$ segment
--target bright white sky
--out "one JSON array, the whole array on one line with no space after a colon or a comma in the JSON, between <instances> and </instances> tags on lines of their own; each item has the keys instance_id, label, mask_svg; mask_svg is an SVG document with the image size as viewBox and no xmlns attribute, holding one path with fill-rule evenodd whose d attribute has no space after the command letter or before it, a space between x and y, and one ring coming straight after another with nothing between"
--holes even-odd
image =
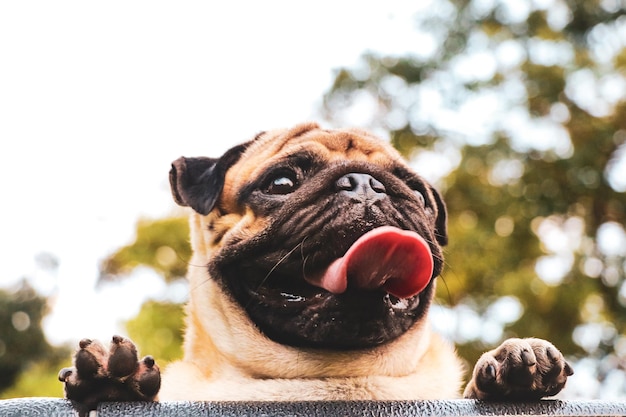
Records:
<instances>
[{"instance_id":1,"label":"bright white sky","mask_svg":"<svg viewBox=\"0 0 626 417\"><path fill-rule=\"evenodd\" d=\"M132 239L135 221L141 216L161 217L176 208L170 197L167 179L170 162L180 156L217 156L232 145L250 138L255 132L314 119L323 93L331 86L333 68L353 65L366 49L399 54L417 46L411 18L417 7L405 1L367 2L341 0L308 2L277 1L187 2L142 1L58 1L0 2L0 187L3 196L0 211L0 287L10 286L27 275L42 293L54 296L53 311L44 324L50 341L56 343L88 337L107 338L119 329L119 320L135 315L145 294L159 296L165 287L149 273L141 274L123 285L109 285L99 292L94 291L98 263L103 257ZM44 273L36 267L34 256L45 250L61 259L57 274ZM422 1L418 7L426 7L431 1Z\"/></svg>"}]
</instances>

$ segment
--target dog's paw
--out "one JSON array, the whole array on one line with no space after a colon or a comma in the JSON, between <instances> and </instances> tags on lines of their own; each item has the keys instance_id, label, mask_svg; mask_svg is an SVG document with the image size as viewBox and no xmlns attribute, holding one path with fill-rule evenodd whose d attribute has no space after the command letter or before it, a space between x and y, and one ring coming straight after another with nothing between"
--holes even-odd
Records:
<instances>
[{"instance_id":1,"label":"dog's paw","mask_svg":"<svg viewBox=\"0 0 626 417\"><path fill-rule=\"evenodd\" d=\"M465 398L496 401L527 401L555 395L562 390L565 385L567 377L573 374L573 369L565 360L561 352L548 341L533 338L523 339L512 338L505 341L497 348L482 355L476 364L473 372L472 379L467 386L464 393Z\"/></svg>"},{"instance_id":2,"label":"dog's paw","mask_svg":"<svg viewBox=\"0 0 626 417\"><path fill-rule=\"evenodd\" d=\"M152 357L147 356L139 361L136 347L130 340L119 336L114 336L108 348L98 342L87 339L81 340L77 351L74 357L74 366L70 368L64 368L59 373L59 380L64 383L66 398L79 403L83 415L90 410L94 410L99 402L110 401L153 401L159 391L161 380L159 368Z\"/></svg>"}]
</instances>

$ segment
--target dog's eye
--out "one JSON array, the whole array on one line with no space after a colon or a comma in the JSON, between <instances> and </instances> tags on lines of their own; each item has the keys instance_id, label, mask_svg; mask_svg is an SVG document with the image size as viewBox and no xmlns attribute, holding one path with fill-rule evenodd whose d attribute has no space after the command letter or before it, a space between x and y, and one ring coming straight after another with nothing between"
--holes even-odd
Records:
<instances>
[{"instance_id":1,"label":"dog's eye","mask_svg":"<svg viewBox=\"0 0 626 417\"><path fill-rule=\"evenodd\" d=\"M421 206L424 206L425 204L425 198L423 194L420 191L414 190L414 193L417 198L418 201Z\"/></svg>"},{"instance_id":2,"label":"dog's eye","mask_svg":"<svg viewBox=\"0 0 626 417\"><path fill-rule=\"evenodd\" d=\"M294 174L282 174L272 179L264 190L267 194L280 195L288 194L296 190L298 184Z\"/></svg>"}]
</instances>

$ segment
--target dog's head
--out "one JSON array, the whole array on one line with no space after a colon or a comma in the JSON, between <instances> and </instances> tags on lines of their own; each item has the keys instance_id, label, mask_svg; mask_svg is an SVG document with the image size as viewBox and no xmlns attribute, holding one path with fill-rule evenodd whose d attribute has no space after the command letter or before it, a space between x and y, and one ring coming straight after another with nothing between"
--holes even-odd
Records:
<instances>
[{"instance_id":1,"label":"dog's head","mask_svg":"<svg viewBox=\"0 0 626 417\"><path fill-rule=\"evenodd\" d=\"M252 140L229 150L220 158L180 158L174 162L170 175L173 195L178 204L190 207L205 220L206 230L199 231L208 263L209 275L267 337L279 343L294 346L335 349L355 349L373 347L396 339L424 317L433 295L435 278L441 271L443 262L441 246L446 244L446 209L438 192L412 170L389 144L359 130L323 130L314 124L304 124L289 130L262 133Z\"/></svg>"}]
</instances>

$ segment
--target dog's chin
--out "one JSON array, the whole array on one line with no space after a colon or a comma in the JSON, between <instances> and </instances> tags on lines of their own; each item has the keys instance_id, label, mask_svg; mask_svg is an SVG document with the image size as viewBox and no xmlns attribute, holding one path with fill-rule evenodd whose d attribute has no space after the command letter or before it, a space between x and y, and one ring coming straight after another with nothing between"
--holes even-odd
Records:
<instances>
[{"instance_id":1,"label":"dog's chin","mask_svg":"<svg viewBox=\"0 0 626 417\"><path fill-rule=\"evenodd\" d=\"M421 294L405 299L400 299L381 290L365 290L349 288L341 294L335 294L303 282L293 285L248 285L257 280L244 280L230 281L226 288L262 333L277 343L298 347L338 350L346 350L370 348L393 341L403 334L425 315L432 291L432 282Z\"/></svg>"},{"instance_id":2,"label":"dog's chin","mask_svg":"<svg viewBox=\"0 0 626 417\"><path fill-rule=\"evenodd\" d=\"M390 342L405 333L419 318L418 309L420 302L419 296L401 300L381 291L349 290L341 294L334 294L324 291L313 290L310 296L296 295L282 292L278 295L261 296L264 300L273 299L275 304L264 302L258 302L248 308L248 313L252 319L267 336L279 343L302 347L329 349L356 349L369 348ZM288 303L291 308L283 308Z\"/></svg>"}]
</instances>

